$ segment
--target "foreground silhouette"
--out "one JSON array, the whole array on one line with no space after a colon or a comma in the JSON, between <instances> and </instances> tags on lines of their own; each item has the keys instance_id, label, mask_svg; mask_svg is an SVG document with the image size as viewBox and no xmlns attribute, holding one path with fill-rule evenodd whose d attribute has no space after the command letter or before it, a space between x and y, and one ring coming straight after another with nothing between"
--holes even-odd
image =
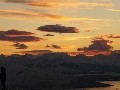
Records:
<instances>
[{"instance_id":1,"label":"foreground silhouette","mask_svg":"<svg viewBox=\"0 0 120 90\"><path fill-rule=\"evenodd\" d=\"M5 85L6 77L6 69L3 67L1 67L0 80L1 80L2 90L5 90L6 88L6 83Z\"/></svg>"}]
</instances>

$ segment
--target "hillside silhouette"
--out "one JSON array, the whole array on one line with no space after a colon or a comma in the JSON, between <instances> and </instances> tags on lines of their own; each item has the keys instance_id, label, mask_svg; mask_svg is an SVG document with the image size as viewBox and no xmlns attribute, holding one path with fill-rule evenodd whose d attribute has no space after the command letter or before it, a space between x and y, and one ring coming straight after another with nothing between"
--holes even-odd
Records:
<instances>
[{"instance_id":1,"label":"hillside silhouette","mask_svg":"<svg viewBox=\"0 0 120 90\"><path fill-rule=\"evenodd\" d=\"M97 87L110 86L110 85L97 82L95 81L102 80L120 80L120 76L118 76L117 73L118 75L120 72L120 52L113 52L109 55L107 56L103 55L87 56L84 55L70 56L66 53L62 53L56 52L58 53L47 53L41 56L37 55L37 56L29 54L22 55L18 55L16 54L8 56L2 55L0 55L0 66L2 66L6 68L6 76L7 74L6 86L9 88L62 88L76 88L93 87ZM117 75L116 77L115 75L113 74Z\"/></svg>"}]
</instances>

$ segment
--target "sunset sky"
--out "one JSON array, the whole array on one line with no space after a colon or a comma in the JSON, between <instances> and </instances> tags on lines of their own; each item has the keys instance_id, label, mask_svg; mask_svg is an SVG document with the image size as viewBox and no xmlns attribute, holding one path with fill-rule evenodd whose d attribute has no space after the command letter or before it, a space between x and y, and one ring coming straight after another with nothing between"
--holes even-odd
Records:
<instances>
[{"instance_id":1,"label":"sunset sky","mask_svg":"<svg viewBox=\"0 0 120 90\"><path fill-rule=\"evenodd\" d=\"M87 47L87 50L91 50L91 48L89 48L91 44L92 38L98 37L103 39L100 41L109 40L105 42L111 46L113 46L114 50L120 50L120 0L0 0L0 54L7 54L5 55L18 53L20 54L28 52L38 53L55 51L66 52L76 52L80 47L83 51L83 47ZM97 44L96 44L92 46L97 46Z\"/></svg>"}]
</instances>

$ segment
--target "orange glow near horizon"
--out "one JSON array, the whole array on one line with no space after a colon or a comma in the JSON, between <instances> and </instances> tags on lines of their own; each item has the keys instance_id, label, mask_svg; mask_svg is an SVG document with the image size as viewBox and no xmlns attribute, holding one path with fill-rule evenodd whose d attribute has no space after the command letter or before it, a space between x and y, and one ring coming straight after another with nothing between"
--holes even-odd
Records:
<instances>
[{"instance_id":1,"label":"orange glow near horizon","mask_svg":"<svg viewBox=\"0 0 120 90\"><path fill-rule=\"evenodd\" d=\"M86 51L83 51L79 52L68 52L68 55L72 56L76 56L81 54L84 55L89 56L93 56L101 54L103 55L107 55L111 54L111 52L105 51L88 51L84 52Z\"/></svg>"}]
</instances>

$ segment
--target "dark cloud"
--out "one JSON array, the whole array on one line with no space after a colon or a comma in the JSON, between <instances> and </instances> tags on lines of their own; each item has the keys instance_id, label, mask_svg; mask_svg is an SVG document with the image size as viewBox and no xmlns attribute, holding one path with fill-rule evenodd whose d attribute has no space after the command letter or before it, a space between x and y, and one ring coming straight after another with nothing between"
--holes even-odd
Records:
<instances>
[{"instance_id":1,"label":"dark cloud","mask_svg":"<svg viewBox=\"0 0 120 90\"><path fill-rule=\"evenodd\" d=\"M55 49L62 49L61 46L55 45L50 46Z\"/></svg>"},{"instance_id":2,"label":"dark cloud","mask_svg":"<svg viewBox=\"0 0 120 90\"><path fill-rule=\"evenodd\" d=\"M85 7L99 7L97 6L101 7L110 8L114 6L113 3L109 2L108 1L108 0L107 1L107 2L106 4L105 0L101 0L100 2L95 2L95 0L93 0L89 2L89 0L0 0L0 1L14 3L23 3L23 4L32 6L37 7L41 7L45 9L45 8L50 9L66 8L71 8L69 9L73 8L77 8L82 7L82 8ZM98 1L100 0L96 0Z\"/></svg>"},{"instance_id":3,"label":"dark cloud","mask_svg":"<svg viewBox=\"0 0 120 90\"><path fill-rule=\"evenodd\" d=\"M84 51L88 50L88 47L84 47L82 48L78 48L77 51L83 51L86 50Z\"/></svg>"},{"instance_id":4,"label":"dark cloud","mask_svg":"<svg viewBox=\"0 0 120 90\"><path fill-rule=\"evenodd\" d=\"M19 3L27 3L32 0L4 0L2 1L6 2Z\"/></svg>"},{"instance_id":5,"label":"dark cloud","mask_svg":"<svg viewBox=\"0 0 120 90\"><path fill-rule=\"evenodd\" d=\"M35 34L30 32L25 31L21 31L13 29L6 31L0 31L0 34L9 35L13 35L17 36L18 35L23 35L21 36L26 35L30 35Z\"/></svg>"},{"instance_id":6,"label":"dark cloud","mask_svg":"<svg viewBox=\"0 0 120 90\"><path fill-rule=\"evenodd\" d=\"M92 44L87 47L79 48L76 50L80 51L84 51L93 50L104 51L108 51L114 48L111 46L107 44L112 43L112 41L106 40L102 38L96 37L95 37L92 42Z\"/></svg>"},{"instance_id":7,"label":"dark cloud","mask_svg":"<svg viewBox=\"0 0 120 90\"><path fill-rule=\"evenodd\" d=\"M52 34L45 34L47 35L43 35L46 36L55 36Z\"/></svg>"},{"instance_id":8,"label":"dark cloud","mask_svg":"<svg viewBox=\"0 0 120 90\"><path fill-rule=\"evenodd\" d=\"M19 3L23 3L27 5L36 6L40 7L55 8L55 9L59 6L60 9L61 7L64 8L62 7L67 8L71 7L69 8L83 7L99 7L97 6L102 7L109 7L109 8L113 6L113 4L112 3L107 1L107 2L106 4L105 0L101 0L98 4L98 2L93 2L95 1L87 2L90 0L0 0L0 1L4 2Z\"/></svg>"},{"instance_id":9,"label":"dark cloud","mask_svg":"<svg viewBox=\"0 0 120 90\"><path fill-rule=\"evenodd\" d=\"M112 35L104 35L108 38L120 38L120 35L116 35L110 34Z\"/></svg>"},{"instance_id":10,"label":"dark cloud","mask_svg":"<svg viewBox=\"0 0 120 90\"><path fill-rule=\"evenodd\" d=\"M58 45L52 44L53 45L49 45L47 43L46 48L60 49L62 49L62 47Z\"/></svg>"},{"instance_id":11,"label":"dark cloud","mask_svg":"<svg viewBox=\"0 0 120 90\"><path fill-rule=\"evenodd\" d=\"M38 0L0 0L0 1L10 3L21 3L32 6L37 7L50 8L54 8L54 7L59 5L56 3L57 4L53 3L48 3L51 1L40 0L42 1Z\"/></svg>"},{"instance_id":12,"label":"dark cloud","mask_svg":"<svg viewBox=\"0 0 120 90\"><path fill-rule=\"evenodd\" d=\"M23 43L15 42L12 46L17 48L15 49L27 49L29 47Z\"/></svg>"},{"instance_id":13,"label":"dark cloud","mask_svg":"<svg viewBox=\"0 0 120 90\"><path fill-rule=\"evenodd\" d=\"M34 54L35 55L48 53L52 53L52 51L50 50L33 50L29 51L23 51L19 53L25 54L27 53L30 54Z\"/></svg>"},{"instance_id":14,"label":"dark cloud","mask_svg":"<svg viewBox=\"0 0 120 90\"><path fill-rule=\"evenodd\" d=\"M25 42L38 41L43 40L43 38L41 38L34 36L32 36L30 35L34 33L23 31L13 30L9 30L7 31L0 31L0 40L3 41L17 42Z\"/></svg>"},{"instance_id":15,"label":"dark cloud","mask_svg":"<svg viewBox=\"0 0 120 90\"><path fill-rule=\"evenodd\" d=\"M43 38L36 37L34 36L18 36L12 37L0 34L0 40L5 41L18 42L24 42L37 41L43 40Z\"/></svg>"},{"instance_id":16,"label":"dark cloud","mask_svg":"<svg viewBox=\"0 0 120 90\"><path fill-rule=\"evenodd\" d=\"M47 25L38 27L37 31L38 30L41 31L50 32L63 33L78 33L80 31L75 27L69 27L63 26L59 24L55 24L57 25Z\"/></svg>"}]
</instances>

